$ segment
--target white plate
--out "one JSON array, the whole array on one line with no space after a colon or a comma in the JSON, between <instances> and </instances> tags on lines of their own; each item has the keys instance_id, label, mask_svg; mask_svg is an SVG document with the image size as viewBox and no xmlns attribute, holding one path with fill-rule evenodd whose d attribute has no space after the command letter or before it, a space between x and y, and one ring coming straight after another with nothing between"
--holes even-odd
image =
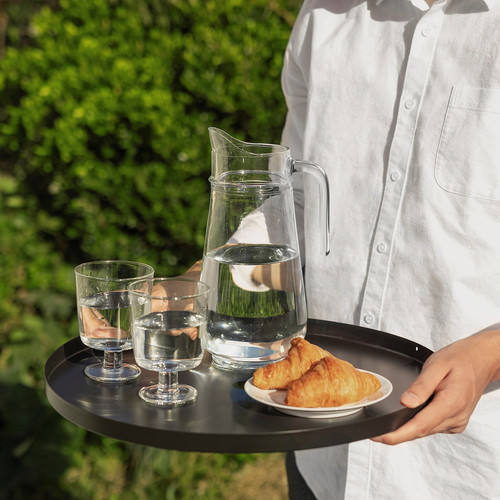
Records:
<instances>
[{"instance_id":1,"label":"white plate","mask_svg":"<svg viewBox=\"0 0 500 500\"><path fill-rule=\"evenodd\" d=\"M306 408L289 406L284 403L286 395L286 390L262 390L253 385L253 377L246 381L244 388L246 393L255 400L275 408L281 412L291 415L308 418L335 418L350 415L360 411L366 407L381 401L389 396L393 389L392 383L384 377L378 374L372 373L380 380L381 386L379 390L357 402L335 407Z\"/></svg>"}]
</instances>

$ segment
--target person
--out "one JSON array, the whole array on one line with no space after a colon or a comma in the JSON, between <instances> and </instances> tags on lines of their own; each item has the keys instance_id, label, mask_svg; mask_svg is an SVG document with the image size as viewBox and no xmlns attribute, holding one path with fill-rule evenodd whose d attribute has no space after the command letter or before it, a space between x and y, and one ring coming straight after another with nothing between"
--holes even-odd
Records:
<instances>
[{"instance_id":1,"label":"person","mask_svg":"<svg viewBox=\"0 0 500 500\"><path fill-rule=\"evenodd\" d=\"M432 397L431 402L400 428L381 436L344 445L300 451L289 457L290 498L347 499L500 499L500 493L500 307L500 2L493 0L331 0L306 0L302 5L287 46L281 82L288 108L282 143L290 147L294 158L316 162L326 170L331 188L332 250L327 257L318 250L321 241L313 183L301 177L294 187L298 208L305 227L305 278L309 317L364 326L405 337L434 350L413 384L401 395L401 404L414 409ZM296 481L302 481L304 489L296 491Z\"/></svg>"}]
</instances>

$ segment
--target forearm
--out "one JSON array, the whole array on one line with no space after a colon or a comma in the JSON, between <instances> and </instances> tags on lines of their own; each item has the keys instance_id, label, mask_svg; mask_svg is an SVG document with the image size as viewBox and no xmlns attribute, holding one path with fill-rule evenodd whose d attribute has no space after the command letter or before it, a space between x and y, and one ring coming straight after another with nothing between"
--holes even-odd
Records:
<instances>
[{"instance_id":1,"label":"forearm","mask_svg":"<svg viewBox=\"0 0 500 500\"><path fill-rule=\"evenodd\" d=\"M477 341L477 347L476 356L480 356L480 363L485 371L485 377L488 383L500 380L500 325L497 324L474 335L471 339Z\"/></svg>"},{"instance_id":2,"label":"forearm","mask_svg":"<svg viewBox=\"0 0 500 500\"><path fill-rule=\"evenodd\" d=\"M202 264L202 259L200 259L193 264L182 276L186 278L195 279L200 279Z\"/></svg>"}]
</instances>

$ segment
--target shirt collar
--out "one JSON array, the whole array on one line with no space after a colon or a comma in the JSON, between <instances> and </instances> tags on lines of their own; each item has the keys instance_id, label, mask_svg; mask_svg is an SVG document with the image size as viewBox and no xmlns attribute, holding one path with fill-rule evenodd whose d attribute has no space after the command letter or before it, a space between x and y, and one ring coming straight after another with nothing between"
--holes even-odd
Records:
<instances>
[{"instance_id":1,"label":"shirt collar","mask_svg":"<svg viewBox=\"0 0 500 500\"><path fill-rule=\"evenodd\" d=\"M489 8L487 9L491 9L493 4L495 0L480 0ZM387 0L375 0L375 5L377 6ZM407 1L411 2L411 0L404 0Z\"/></svg>"}]
</instances>

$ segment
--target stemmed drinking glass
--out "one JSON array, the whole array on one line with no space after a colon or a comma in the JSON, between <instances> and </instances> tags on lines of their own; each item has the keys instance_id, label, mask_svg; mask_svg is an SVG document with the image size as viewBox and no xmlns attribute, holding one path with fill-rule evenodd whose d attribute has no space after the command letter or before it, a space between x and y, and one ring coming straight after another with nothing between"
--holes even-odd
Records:
<instances>
[{"instance_id":1,"label":"stemmed drinking glass","mask_svg":"<svg viewBox=\"0 0 500 500\"><path fill-rule=\"evenodd\" d=\"M158 278L135 281L128 287L131 302L133 326L133 340L135 360L141 368L159 372L159 383L154 385L143 387L139 392L139 396L145 401L156 406L171 407L182 405L194 400L198 394L195 388L178 382L178 372L193 369L201 363L203 352L203 340L207 317L208 286L201 281L179 278Z\"/></svg>"},{"instance_id":2,"label":"stemmed drinking glass","mask_svg":"<svg viewBox=\"0 0 500 500\"><path fill-rule=\"evenodd\" d=\"M101 382L126 382L137 378L141 372L137 365L123 363L123 351L132 349L132 338L128 284L140 278L152 278L154 274L153 268L149 265L137 262L118 260L108 260L83 263L75 268L76 291L80 337L84 344L96 350L100 350L104 352L103 362L90 365L85 368L85 374L92 379Z\"/></svg>"}]
</instances>

